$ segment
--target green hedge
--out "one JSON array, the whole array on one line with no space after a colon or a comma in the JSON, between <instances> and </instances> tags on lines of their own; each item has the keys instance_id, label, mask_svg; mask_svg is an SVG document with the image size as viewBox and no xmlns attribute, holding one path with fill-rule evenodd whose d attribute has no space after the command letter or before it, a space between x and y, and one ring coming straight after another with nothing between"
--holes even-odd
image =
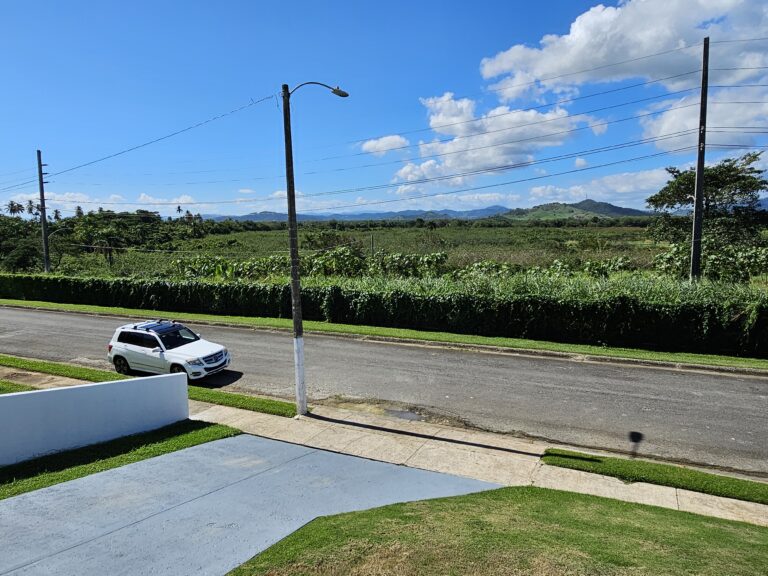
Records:
<instances>
[{"instance_id":1,"label":"green hedge","mask_svg":"<svg viewBox=\"0 0 768 576\"><path fill-rule=\"evenodd\" d=\"M370 279L306 279L302 295L304 319L351 324L406 328L492 336L520 337L540 340L759 357L768 357L768 296L764 291L717 283L691 284L658 278L631 276L600 280L581 278L550 278L523 273L514 279L472 283L445 279L398 281ZM290 290L288 283L215 283L200 281L173 282L146 280L0 274L0 297L7 298L189 312L268 317L291 317Z\"/></svg>"}]
</instances>

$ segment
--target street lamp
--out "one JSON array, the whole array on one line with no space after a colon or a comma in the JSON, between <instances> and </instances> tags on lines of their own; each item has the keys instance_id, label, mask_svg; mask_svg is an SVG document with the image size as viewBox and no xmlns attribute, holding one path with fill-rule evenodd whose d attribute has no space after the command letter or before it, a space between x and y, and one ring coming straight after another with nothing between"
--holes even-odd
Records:
<instances>
[{"instance_id":1,"label":"street lamp","mask_svg":"<svg viewBox=\"0 0 768 576\"><path fill-rule=\"evenodd\" d=\"M289 236L291 267L291 287L294 349L295 381L297 414L304 416L307 412L307 397L304 373L304 359L303 330L299 268L299 259L293 161L290 110L290 97L295 91L303 86L313 84L327 88L334 94L341 97L347 97L348 93L342 90L338 86L334 88L326 84L318 82L305 82L290 90L287 84L282 85L285 148Z\"/></svg>"}]
</instances>

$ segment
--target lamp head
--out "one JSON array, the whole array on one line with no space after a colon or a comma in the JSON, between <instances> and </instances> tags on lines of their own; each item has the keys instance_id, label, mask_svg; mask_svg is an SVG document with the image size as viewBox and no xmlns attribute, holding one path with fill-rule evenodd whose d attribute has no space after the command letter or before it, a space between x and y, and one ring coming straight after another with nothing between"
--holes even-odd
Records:
<instances>
[{"instance_id":1,"label":"lamp head","mask_svg":"<svg viewBox=\"0 0 768 576\"><path fill-rule=\"evenodd\" d=\"M331 89L332 93L340 97L348 97L349 95L346 91L342 90L337 86L337 87Z\"/></svg>"}]
</instances>

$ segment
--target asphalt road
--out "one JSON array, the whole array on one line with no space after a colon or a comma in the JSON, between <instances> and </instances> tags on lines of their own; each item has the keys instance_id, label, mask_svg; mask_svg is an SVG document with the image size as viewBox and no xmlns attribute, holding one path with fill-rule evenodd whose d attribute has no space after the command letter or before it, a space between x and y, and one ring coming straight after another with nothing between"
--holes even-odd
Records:
<instances>
[{"instance_id":1,"label":"asphalt road","mask_svg":"<svg viewBox=\"0 0 768 576\"><path fill-rule=\"evenodd\" d=\"M435 413L460 418L472 425L501 432L519 432L564 443L617 450L629 450L628 433L635 430L645 435L639 451L643 454L768 474L768 378L596 363L367 341L312 335L305 336L306 374L310 399L319 400L334 396L380 400L424 408ZM122 320L74 314L0 308L0 352L107 368L106 343ZM289 398L293 395L293 362L291 334L235 328L196 326L203 337L226 345L233 354L232 370L211 377L209 385L243 389Z\"/></svg>"}]
</instances>

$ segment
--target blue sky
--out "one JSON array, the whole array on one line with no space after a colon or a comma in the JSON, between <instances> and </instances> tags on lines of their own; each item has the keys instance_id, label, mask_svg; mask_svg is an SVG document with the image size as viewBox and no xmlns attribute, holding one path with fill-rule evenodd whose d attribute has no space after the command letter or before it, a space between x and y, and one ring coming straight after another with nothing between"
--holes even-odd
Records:
<instances>
[{"instance_id":1,"label":"blue sky","mask_svg":"<svg viewBox=\"0 0 768 576\"><path fill-rule=\"evenodd\" d=\"M170 215L177 205L196 213L239 214L264 210L285 211L282 117L278 95L281 85L317 81L340 86L352 95L343 100L316 86L306 86L291 97L299 212L356 212L429 208L469 209L497 204L520 208L552 201L574 202L589 198L637 208L667 180L663 166L689 166L696 135L701 38L712 37L711 64L711 82L710 99L710 125L725 128L708 136L709 143L765 146L766 136L733 126L768 126L768 41L729 42L768 36L768 11L761 2L733 0L658 0L598 3L567 0L542 3L482 2L214 2L29 2L5 0L0 21L0 56L5 80L0 99L0 187L0 204L34 198L35 154L39 147L50 172L61 171L155 139L268 96L263 102L155 144L49 179L48 204L69 216L75 208L152 209ZM711 148L707 159L713 161L743 150ZM617 144L627 147L594 152Z\"/></svg>"}]
</instances>

